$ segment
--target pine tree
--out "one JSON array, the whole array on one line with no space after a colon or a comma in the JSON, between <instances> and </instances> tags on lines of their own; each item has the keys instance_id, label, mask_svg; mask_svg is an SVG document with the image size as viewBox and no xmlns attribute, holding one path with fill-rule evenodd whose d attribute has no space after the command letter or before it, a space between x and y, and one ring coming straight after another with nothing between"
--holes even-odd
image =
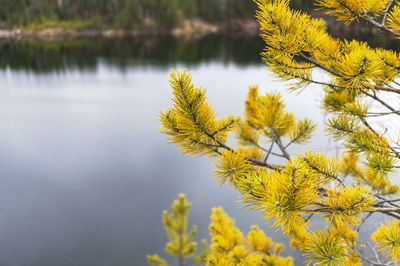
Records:
<instances>
[{"instance_id":1,"label":"pine tree","mask_svg":"<svg viewBox=\"0 0 400 266\"><path fill-rule=\"evenodd\" d=\"M172 212L169 214L167 210L163 210L162 219L169 241L165 247L165 251L171 255L178 257L179 264L180 266L184 265L184 259L186 258L193 257L196 252L197 247L197 243L193 241L194 238L197 234L197 227L193 226L189 233L187 232L188 220L188 215L191 205L187 200L185 194L180 194L177 200L174 201L171 207ZM156 253L155 255L148 255L147 259L150 264L162 266L167 266L168 264L166 260L159 257Z\"/></svg>"},{"instance_id":2,"label":"pine tree","mask_svg":"<svg viewBox=\"0 0 400 266\"><path fill-rule=\"evenodd\" d=\"M219 265L260 265L283 266L293 266L293 260L290 256L286 258L279 255L284 249L284 245L279 243L274 243L272 239L266 236L264 232L254 224L246 237L242 233L235 225L235 221L227 215L221 207L216 207L212 209L211 220L209 227L209 231L211 240L209 246L206 240L202 240L202 252L195 256L197 244L197 242L192 241L197 232L197 227L193 227L192 231L188 234L186 230L188 219L188 213L191 205L187 200L185 194L180 194L178 199L173 202L171 214L166 211L163 212L163 223L170 242L166 244L165 250L173 256L177 256L180 266L185 265L184 258L189 258L194 257L193 260L196 264ZM153 265L167 266L168 262L156 254L147 256L148 262Z\"/></svg>"},{"instance_id":3,"label":"pine tree","mask_svg":"<svg viewBox=\"0 0 400 266\"><path fill-rule=\"evenodd\" d=\"M209 156L217 168L215 174L220 184L228 183L240 192L242 204L249 208L259 210L265 219L290 237L292 246L304 251L308 264L323 265L360 265L364 262L376 265L387 265L400 263L400 223L399 186L391 182L398 174L400 154L399 131L389 122L378 124L376 118L386 117L386 121L394 121L400 114L397 97L400 93L400 57L397 52L380 48L371 48L366 42L342 40L331 37L327 31L324 20L312 17L301 11L292 10L289 6L289 0L255 0L258 7L256 14L266 46L261 56L271 71L280 79L292 82L291 90L300 91L315 83L326 93L321 106L331 116L325 126L344 151L337 157L310 150L296 154L289 154L288 146L307 143L316 127L309 119L298 120L293 113L287 111L280 93L261 93L258 87L250 87L246 101L244 118L229 116L219 118L207 101L205 89L195 87L188 72L172 71L170 81L174 97L174 106L161 114L162 132L186 154ZM400 38L400 0L317 0L316 4L347 25L363 21L393 37ZM359 228L375 213L379 213L387 219L371 236L376 247L359 242L358 237ZM325 220L325 227L316 230L311 225L316 216ZM316 79L312 74L316 68L326 73L323 79ZM237 148L228 144L228 137L233 134L238 141Z\"/></svg>"}]
</instances>

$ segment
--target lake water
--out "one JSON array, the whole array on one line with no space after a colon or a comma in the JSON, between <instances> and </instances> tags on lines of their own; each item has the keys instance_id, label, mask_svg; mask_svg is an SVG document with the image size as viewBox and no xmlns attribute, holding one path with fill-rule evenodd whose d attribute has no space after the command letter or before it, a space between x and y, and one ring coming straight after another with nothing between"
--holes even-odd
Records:
<instances>
[{"instance_id":1,"label":"lake water","mask_svg":"<svg viewBox=\"0 0 400 266\"><path fill-rule=\"evenodd\" d=\"M237 193L229 186L219 187L213 178L213 167L208 158L195 158L181 155L175 146L165 144L164 136L158 133L158 113L171 105L171 91L168 84L168 75L171 68L190 69L196 85L206 87L209 100L220 115L231 114L242 115L248 84L259 84L262 91L278 90L283 94L288 108L299 118L309 117L320 126L308 147L335 154L338 148L323 132L325 116L318 106L322 96L320 88L311 86L300 95L287 93L284 83L276 82L259 58L263 46L259 38L210 36L199 40L154 39L136 40L85 39L49 42L29 41L0 41L0 48L0 244L0 265L24 266L83 265L146 265L146 254L158 253L164 257L170 259L162 250L167 239L161 221L161 211L168 208L179 193L184 192L193 204L188 222L199 226L199 239L208 237L209 216L212 206L222 206L235 219L239 228L246 232L251 224L258 224L271 236L280 241L287 242L281 234L271 229L260 220L257 212L240 209ZM302 259L301 254L287 248L285 254L293 254L299 263ZM291 152L300 151L302 147L294 147Z\"/></svg>"}]
</instances>

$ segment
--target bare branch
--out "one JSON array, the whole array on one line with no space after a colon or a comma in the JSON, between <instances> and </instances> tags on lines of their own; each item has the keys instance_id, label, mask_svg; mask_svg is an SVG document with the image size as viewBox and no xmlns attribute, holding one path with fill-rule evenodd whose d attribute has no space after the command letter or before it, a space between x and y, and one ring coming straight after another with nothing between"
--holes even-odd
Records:
<instances>
[{"instance_id":1,"label":"bare branch","mask_svg":"<svg viewBox=\"0 0 400 266\"><path fill-rule=\"evenodd\" d=\"M381 100L378 96L371 94L367 92L362 89L360 89L360 92L364 94L365 95L366 95L375 100L384 106L391 111L396 114L399 114L400 116L400 111L398 110L396 110L385 102L386 101Z\"/></svg>"},{"instance_id":2,"label":"bare branch","mask_svg":"<svg viewBox=\"0 0 400 266\"><path fill-rule=\"evenodd\" d=\"M274 129L271 127L270 126L271 132L273 136L274 141L275 141L279 148L282 152L285 158L288 160L290 159L290 156L286 150L286 149L283 145L279 136L276 135Z\"/></svg>"},{"instance_id":3,"label":"bare branch","mask_svg":"<svg viewBox=\"0 0 400 266\"><path fill-rule=\"evenodd\" d=\"M378 263L381 263L379 256L375 248L374 248L368 243L366 243L367 245L371 250L373 252Z\"/></svg>"},{"instance_id":4,"label":"bare branch","mask_svg":"<svg viewBox=\"0 0 400 266\"><path fill-rule=\"evenodd\" d=\"M358 233L361 227L366 221L373 213L371 212L369 213L363 218L361 222L358 226L357 229L357 233Z\"/></svg>"},{"instance_id":5,"label":"bare branch","mask_svg":"<svg viewBox=\"0 0 400 266\"><path fill-rule=\"evenodd\" d=\"M317 61L314 60L308 57L302 52L300 52L299 55L304 59L309 62L314 64L320 68L338 77L342 77L343 78L344 76L337 72L325 66Z\"/></svg>"},{"instance_id":6,"label":"bare branch","mask_svg":"<svg viewBox=\"0 0 400 266\"><path fill-rule=\"evenodd\" d=\"M271 142L270 148L269 149L265 157L264 161L265 163L268 159L270 154L271 154L274 143L275 142Z\"/></svg>"},{"instance_id":7,"label":"bare branch","mask_svg":"<svg viewBox=\"0 0 400 266\"><path fill-rule=\"evenodd\" d=\"M387 16L390 8L394 1L395 0L390 0L390 2L388 3L383 15L383 19L382 20L381 25L385 25L386 23Z\"/></svg>"},{"instance_id":8,"label":"bare branch","mask_svg":"<svg viewBox=\"0 0 400 266\"><path fill-rule=\"evenodd\" d=\"M361 14L363 15L359 17L363 19L365 19L364 20L378 28L385 32L387 32L397 36L398 35L400 34L400 33L393 30L389 28L383 24L381 24L372 19L369 15L364 12Z\"/></svg>"}]
</instances>

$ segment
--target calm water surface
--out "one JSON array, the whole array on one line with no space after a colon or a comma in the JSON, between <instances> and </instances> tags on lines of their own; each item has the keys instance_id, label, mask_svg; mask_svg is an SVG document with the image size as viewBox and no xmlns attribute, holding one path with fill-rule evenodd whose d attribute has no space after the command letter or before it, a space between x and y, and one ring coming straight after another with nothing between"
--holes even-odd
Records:
<instances>
[{"instance_id":1,"label":"calm water surface","mask_svg":"<svg viewBox=\"0 0 400 266\"><path fill-rule=\"evenodd\" d=\"M221 116L230 113L241 115L248 85L259 84L262 91L279 90L284 96L289 109L300 118L310 118L320 125L309 147L335 154L336 148L323 131L324 115L318 107L321 94L317 87L310 87L299 96L283 90L286 85L275 81L258 58L263 45L258 38L237 38L212 36L198 40L109 40L89 39L47 43L34 41L4 41L0 42L0 234L0 265L36 265L41 266L52 265L146 265L145 254L158 252L164 257L163 249L166 239L161 222L161 212L168 207L181 191L186 193L193 206L190 213L190 223L199 225L199 239L208 237L207 229L211 207L222 206L235 219L239 228L247 232L251 224L257 223L278 241L286 241L282 235L268 228L258 217L258 213L240 209L237 193L230 186L219 187L213 179L212 166L208 159L182 156L175 146L165 144L165 140L158 132L157 113L171 105L171 92L167 80L171 68L188 69L192 72L195 83L207 88L209 100ZM287 249L285 255L292 254L301 262L301 253ZM302 150L295 146L292 152Z\"/></svg>"}]
</instances>

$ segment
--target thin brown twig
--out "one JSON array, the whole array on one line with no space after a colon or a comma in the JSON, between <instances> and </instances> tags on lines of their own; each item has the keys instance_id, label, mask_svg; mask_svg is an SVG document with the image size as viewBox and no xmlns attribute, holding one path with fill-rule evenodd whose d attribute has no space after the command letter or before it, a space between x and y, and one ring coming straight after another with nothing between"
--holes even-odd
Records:
<instances>
[{"instance_id":1,"label":"thin brown twig","mask_svg":"<svg viewBox=\"0 0 400 266\"><path fill-rule=\"evenodd\" d=\"M270 154L271 154L274 143L275 142L271 142L270 148L269 149L264 159L264 161L265 163L268 159Z\"/></svg>"},{"instance_id":2,"label":"thin brown twig","mask_svg":"<svg viewBox=\"0 0 400 266\"><path fill-rule=\"evenodd\" d=\"M375 100L384 106L391 111L396 114L400 114L400 111L399 110L395 110L393 107L389 105L385 102L375 95L369 93L362 89L360 89L360 92L369 97Z\"/></svg>"},{"instance_id":3,"label":"thin brown twig","mask_svg":"<svg viewBox=\"0 0 400 266\"><path fill-rule=\"evenodd\" d=\"M384 25L379 23L372 19L369 15L364 12L363 11L362 16L359 17L363 19L365 19L364 20L380 29L385 32L391 33L391 34L395 35L399 35L399 33L391 29Z\"/></svg>"},{"instance_id":4,"label":"thin brown twig","mask_svg":"<svg viewBox=\"0 0 400 266\"><path fill-rule=\"evenodd\" d=\"M387 5L384 12L382 20L381 25L385 25L389 10L394 1L395 0L390 0L390 1Z\"/></svg>"},{"instance_id":5,"label":"thin brown twig","mask_svg":"<svg viewBox=\"0 0 400 266\"><path fill-rule=\"evenodd\" d=\"M271 131L272 135L273 135L273 139L278 146L281 151L286 159L288 160L290 159L290 155L288 153L286 149L283 145L281 141L279 136L276 135L274 130L272 126L270 127Z\"/></svg>"},{"instance_id":6,"label":"thin brown twig","mask_svg":"<svg viewBox=\"0 0 400 266\"><path fill-rule=\"evenodd\" d=\"M371 250L373 252L378 263L382 263L377 252L375 248L374 248L368 243L366 243L367 245Z\"/></svg>"},{"instance_id":7,"label":"thin brown twig","mask_svg":"<svg viewBox=\"0 0 400 266\"><path fill-rule=\"evenodd\" d=\"M325 66L319 62L308 57L302 52L299 52L299 55L304 59L309 62L314 64L320 68L338 77L342 77L343 78L344 76L337 72Z\"/></svg>"}]
</instances>

